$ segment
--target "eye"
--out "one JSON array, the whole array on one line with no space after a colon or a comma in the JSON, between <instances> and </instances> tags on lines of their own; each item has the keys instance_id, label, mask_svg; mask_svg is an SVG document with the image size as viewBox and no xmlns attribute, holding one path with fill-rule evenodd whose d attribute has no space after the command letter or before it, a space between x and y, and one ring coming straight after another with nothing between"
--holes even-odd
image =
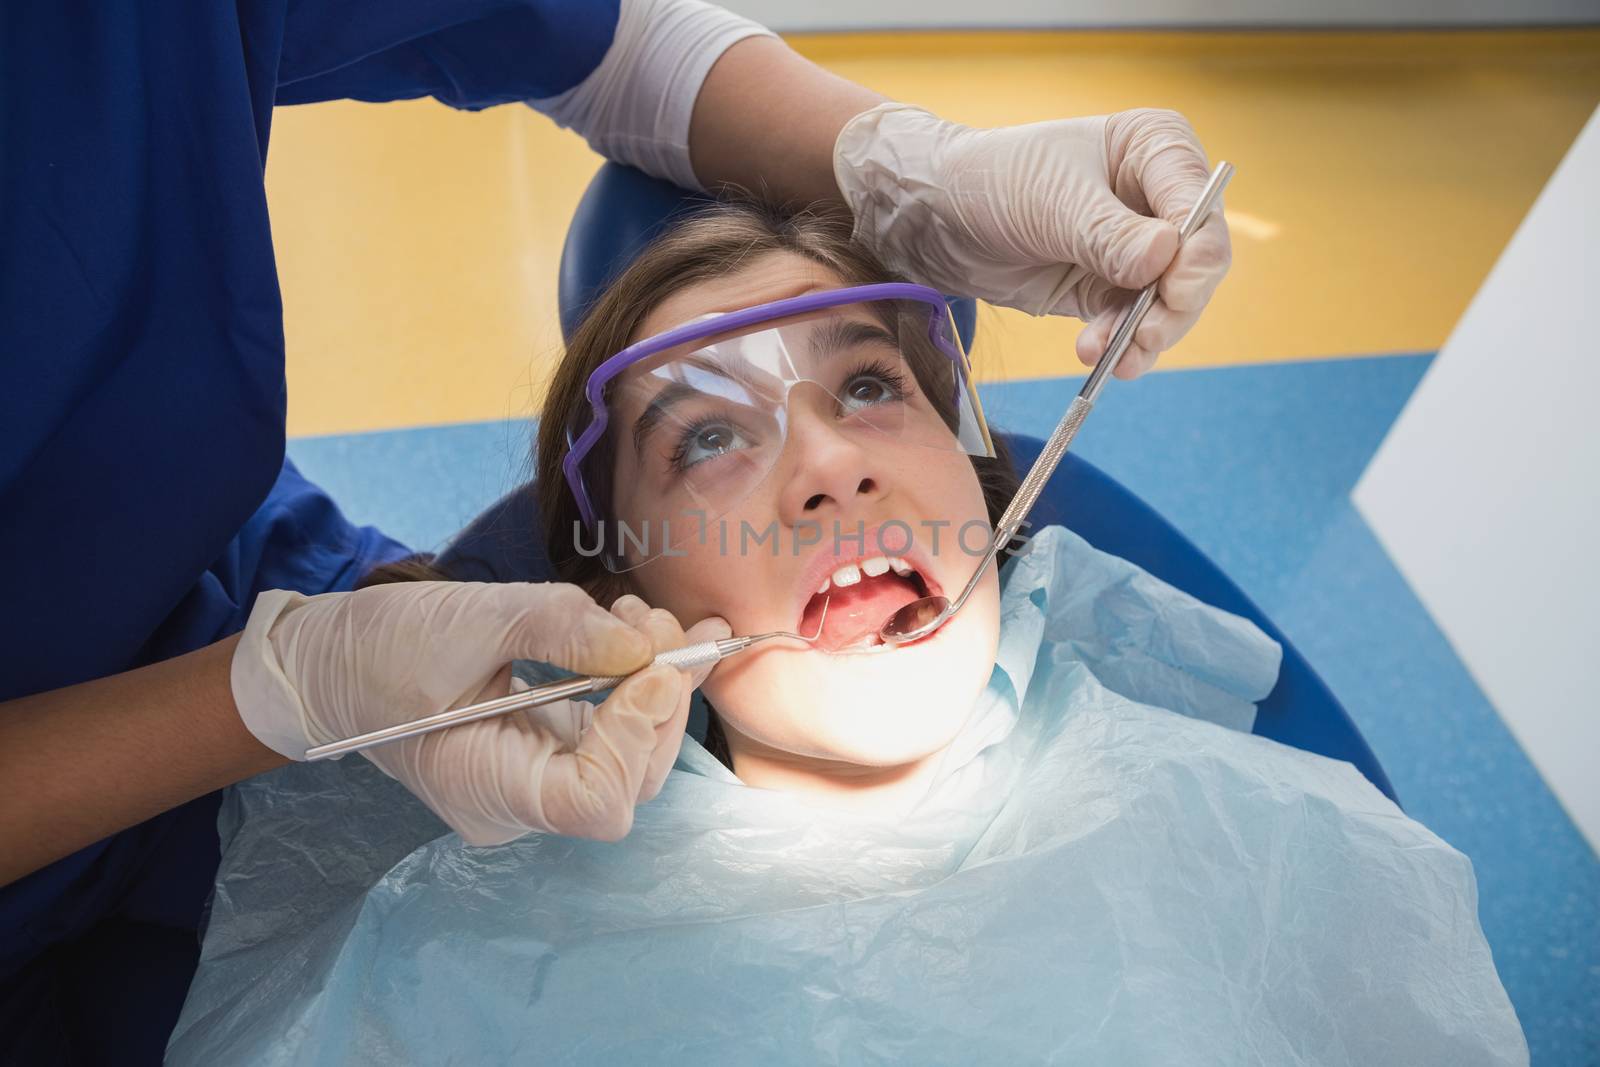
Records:
<instances>
[{"instance_id":1,"label":"eye","mask_svg":"<svg viewBox=\"0 0 1600 1067\"><path fill-rule=\"evenodd\" d=\"M732 423L721 420L709 420L685 427L670 460L675 470L684 470L706 460L749 446L749 442Z\"/></svg>"},{"instance_id":2,"label":"eye","mask_svg":"<svg viewBox=\"0 0 1600 1067\"><path fill-rule=\"evenodd\" d=\"M865 405L880 402L890 395L886 384L874 378L864 377L858 377L848 384L846 388L846 395L849 400Z\"/></svg>"},{"instance_id":3,"label":"eye","mask_svg":"<svg viewBox=\"0 0 1600 1067\"><path fill-rule=\"evenodd\" d=\"M903 377L898 373L885 367L869 367L858 370L847 379L841 391L841 397L846 411L857 411L868 407L905 399L906 393Z\"/></svg>"}]
</instances>

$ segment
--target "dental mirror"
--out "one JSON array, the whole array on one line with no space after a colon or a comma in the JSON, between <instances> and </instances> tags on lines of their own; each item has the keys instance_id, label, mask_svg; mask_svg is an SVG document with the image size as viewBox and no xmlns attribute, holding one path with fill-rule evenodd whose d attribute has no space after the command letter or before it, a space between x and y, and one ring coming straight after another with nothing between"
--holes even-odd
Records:
<instances>
[{"instance_id":1,"label":"dental mirror","mask_svg":"<svg viewBox=\"0 0 1600 1067\"><path fill-rule=\"evenodd\" d=\"M1112 336L1102 357L1052 434L999 521L985 555L973 575L954 602L941 595L924 596L905 605L892 614L878 632L885 644L897 645L916 641L937 631L962 608L999 552L1012 541L1091 409L1108 375L1115 369L1156 298L1157 281L1142 290ZM1224 160L1218 163L1196 202L1180 228L1180 243L1185 242L1199 229L1236 169Z\"/></svg>"}]
</instances>

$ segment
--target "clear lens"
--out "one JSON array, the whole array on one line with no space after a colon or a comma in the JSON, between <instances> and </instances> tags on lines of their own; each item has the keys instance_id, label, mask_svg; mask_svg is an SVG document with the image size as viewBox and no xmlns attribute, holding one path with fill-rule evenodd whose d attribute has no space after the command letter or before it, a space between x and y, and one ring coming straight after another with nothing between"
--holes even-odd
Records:
<instances>
[{"instance_id":1,"label":"clear lens","mask_svg":"<svg viewBox=\"0 0 1600 1067\"><path fill-rule=\"evenodd\" d=\"M917 447L982 456L993 454L966 360L946 307L913 300L884 300L852 304L768 322L742 332L710 336L641 360L608 384L605 395L606 429L579 465L584 490L601 523L583 532L579 551L602 553L613 570L628 570L688 544L716 536L712 524L761 485L780 462L799 404L838 434L866 448ZM591 416L585 409L570 436L577 441Z\"/></svg>"}]
</instances>

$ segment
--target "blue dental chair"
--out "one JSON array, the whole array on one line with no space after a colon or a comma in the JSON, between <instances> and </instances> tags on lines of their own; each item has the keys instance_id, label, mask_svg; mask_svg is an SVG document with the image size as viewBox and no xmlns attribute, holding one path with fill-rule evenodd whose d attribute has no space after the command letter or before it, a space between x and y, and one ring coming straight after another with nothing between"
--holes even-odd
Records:
<instances>
[{"instance_id":1,"label":"blue dental chair","mask_svg":"<svg viewBox=\"0 0 1600 1067\"><path fill-rule=\"evenodd\" d=\"M1033 529L1052 524L1065 525L1102 550L1121 556L1204 602L1250 619L1283 647L1283 663L1276 687L1259 706L1254 733L1308 751L1350 762L1392 800L1395 794L1379 763L1335 697L1274 623L1186 537L1126 488L1077 455L1067 453L1030 518ZM596 174L577 209L563 250L559 289L563 333L569 334L603 286L670 222L706 202L704 197L610 162ZM463 580L539 580L553 574L540 540L532 493L525 487L506 496L473 522L437 560L440 566ZM997 431L1009 446L1019 473L1026 473L1044 445L1036 438ZM977 310L970 299L951 301L956 324L970 351Z\"/></svg>"}]
</instances>

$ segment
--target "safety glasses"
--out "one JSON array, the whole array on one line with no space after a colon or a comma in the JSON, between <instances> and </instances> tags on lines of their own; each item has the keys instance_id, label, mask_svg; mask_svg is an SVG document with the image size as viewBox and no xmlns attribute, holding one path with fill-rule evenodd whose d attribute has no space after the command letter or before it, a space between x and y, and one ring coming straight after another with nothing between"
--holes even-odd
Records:
<instances>
[{"instance_id":1,"label":"safety glasses","mask_svg":"<svg viewBox=\"0 0 1600 1067\"><path fill-rule=\"evenodd\" d=\"M946 303L936 291L912 284L885 283L818 292L696 320L629 346L600 365L587 380L584 403L569 422L563 471L582 518L579 552L600 555L614 571L630 570L697 541L706 543L711 525L763 484L801 431L833 434L864 449L917 448L992 457L993 449L966 357Z\"/></svg>"}]
</instances>

